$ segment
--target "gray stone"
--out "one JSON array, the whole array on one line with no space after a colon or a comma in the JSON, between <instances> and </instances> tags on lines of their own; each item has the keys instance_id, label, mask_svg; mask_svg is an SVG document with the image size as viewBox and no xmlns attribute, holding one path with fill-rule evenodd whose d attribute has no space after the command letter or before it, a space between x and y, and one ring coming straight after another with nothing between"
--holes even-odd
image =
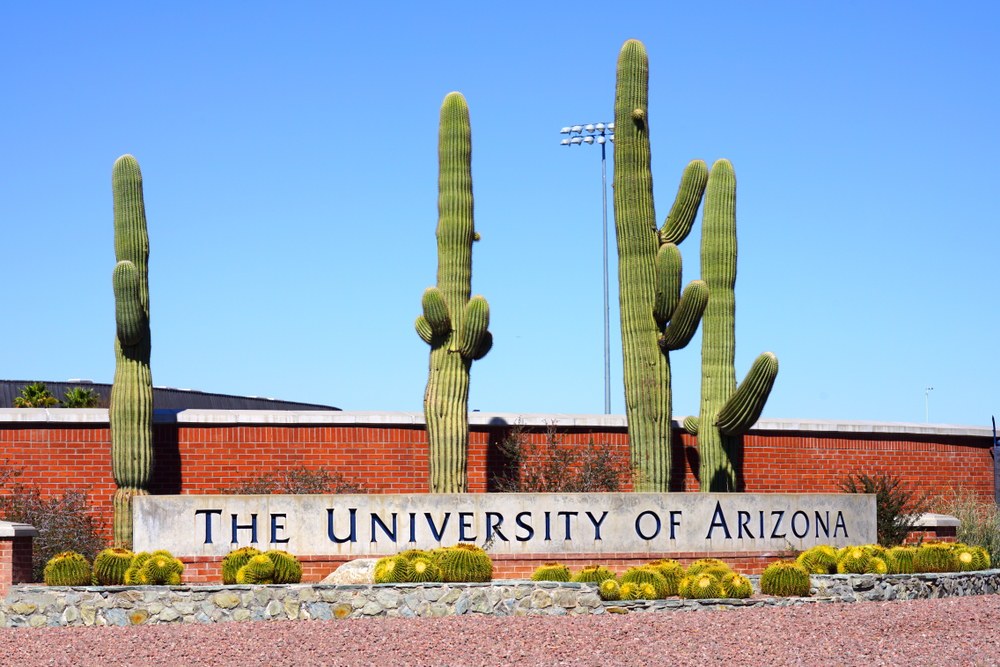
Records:
<instances>
[{"instance_id":1,"label":"gray stone","mask_svg":"<svg viewBox=\"0 0 1000 667\"><path fill-rule=\"evenodd\" d=\"M172 604L173 608L179 613L183 615L192 615L195 611L195 607L194 603L185 601L183 602L179 601Z\"/></svg>"},{"instance_id":2,"label":"gray stone","mask_svg":"<svg viewBox=\"0 0 1000 667\"><path fill-rule=\"evenodd\" d=\"M448 616L452 613L446 604L436 603L431 605L431 613L432 617L438 618Z\"/></svg>"},{"instance_id":3,"label":"gray stone","mask_svg":"<svg viewBox=\"0 0 1000 667\"><path fill-rule=\"evenodd\" d=\"M178 611L172 608L166 608L159 614L158 618L160 622L172 622L177 620L181 615Z\"/></svg>"},{"instance_id":4,"label":"gray stone","mask_svg":"<svg viewBox=\"0 0 1000 667\"><path fill-rule=\"evenodd\" d=\"M34 613L38 609L37 605L30 602L19 602L11 605L10 609L14 614L23 615L29 615Z\"/></svg>"},{"instance_id":5,"label":"gray stone","mask_svg":"<svg viewBox=\"0 0 1000 667\"><path fill-rule=\"evenodd\" d=\"M251 592L247 592L240 595L240 599L241 605L245 607L251 604L254 599L254 594Z\"/></svg>"},{"instance_id":6,"label":"gray stone","mask_svg":"<svg viewBox=\"0 0 1000 667\"><path fill-rule=\"evenodd\" d=\"M66 623L71 624L75 622L80 619L80 614L77 608L70 606L66 606L64 610L61 615L62 620ZM2 623L0 623L0 627L2 627Z\"/></svg>"},{"instance_id":7,"label":"gray stone","mask_svg":"<svg viewBox=\"0 0 1000 667\"><path fill-rule=\"evenodd\" d=\"M487 614L493 612L493 605L487 592L483 590L478 590L472 594L469 608L474 612Z\"/></svg>"},{"instance_id":8,"label":"gray stone","mask_svg":"<svg viewBox=\"0 0 1000 667\"><path fill-rule=\"evenodd\" d=\"M599 595L591 593L584 593L577 598L577 603L580 607L589 608L596 608L601 606L602 602Z\"/></svg>"},{"instance_id":9,"label":"gray stone","mask_svg":"<svg viewBox=\"0 0 1000 667\"><path fill-rule=\"evenodd\" d=\"M577 606L576 595L574 591L562 589L556 591L553 596L553 601L555 605L564 608L572 608Z\"/></svg>"},{"instance_id":10,"label":"gray stone","mask_svg":"<svg viewBox=\"0 0 1000 667\"><path fill-rule=\"evenodd\" d=\"M258 606L265 606L270 599L270 594L267 588L262 588L257 590L254 594L254 598L255 602Z\"/></svg>"},{"instance_id":11,"label":"gray stone","mask_svg":"<svg viewBox=\"0 0 1000 667\"><path fill-rule=\"evenodd\" d=\"M266 612L268 616L273 618L278 616L283 613L284 609L283 605L279 601L273 600L267 604L266 608Z\"/></svg>"},{"instance_id":12,"label":"gray stone","mask_svg":"<svg viewBox=\"0 0 1000 667\"><path fill-rule=\"evenodd\" d=\"M90 626L94 625L96 618L96 607L91 604L83 604L80 611L81 617L85 625Z\"/></svg>"},{"instance_id":13,"label":"gray stone","mask_svg":"<svg viewBox=\"0 0 1000 667\"><path fill-rule=\"evenodd\" d=\"M232 593L218 593L214 599L214 603L219 607L226 609L232 609L236 607L240 604L240 600L238 596Z\"/></svg>"},{"instance_id":14,"label":"gray stone","mask_svg":"<svg viewBox=\"0 0 1000 667\"><path fill-rule=\"evenodd\" d=\"M331 612L329 604L317 602L305 603L306 612L307 611L310 617L310 618L320 620L331 620Z\"/></svg>"},{"instance_id":15,"label":"gray stone","mask_svg":"<svg viewBox=\"0 0 1000 667\"><path fill-rule=\"evenodd\" d=\"M374 584L374 568L378 558L363 558L347 562L341 565L333 572L325 577L320 583L323 584Z\"/></svg>"},{"instance_id":16,"label":"gray stone","mask_svg":"<svg viewBox=\"0 0 1000 667\"><path fill-rule=\"evenodd\" d=\"M154 615L158 613L164 609L164 605L159 602L155 602L150 603L146 608L149 614Z\"/></svg>"},{"instance_id":17,"label":"gray stone","mask_svg":"<svg viewBox=\"0 0 1000 667\"><path fill-rule=\"evenodd\" d=\"M362 609L362 614L367 616L371 616L380 615L384 611L382 607L376 602L373 601L366 603Z\"/></svg>"},{"instance_id":18,"label":"gray stone","mask_svg":"<svg viewBox=\"0 0 1000 667\"><path fill-rule=\"evenodd\" d=\"M515 599L519 600L523 598L532 594L533 588L529 586L517 586L514 590L514 595Z\"/></svg>"},{"instance_id":19,"label":"gray stone","mask_svg":"<svg viewBox=\"0 0 1000 667\"><path fill-rule=\"evenodd\" d=\"M462 615L466 614L470 607L470 597L466 595L463 595L455 602L454 607L454 613L457 615Z\"/></svg>"},{"instance_id":20,"label":"gray stone","mask_svg":"<svg viewBox=\"0 0 1000 667\"><path fill-rule=\"evenodd\" d=\"M404 597L404 603L406 607L412 610L416 610L417 608L423 601L422 597L420 596L419 592L413 592L407 593Z\"/></svg>"},{"instance_id":21,"label":"gray stone","mask_svg":"<svg viewBox=\"0 0 1000 667\"><path fill-rule=\"evenodd\" d=\"M237 622L242 622L250 620L251 614L249 610L240 608L242 609L236 609L233 613L233 620Z\"/></svg>"},{"instance_id":22,"label":"gray stone","mask_svg":"<svg viewBox=\"0 0 1000 667\"><path fill-rule=\"evenodd\" d=\"M108 625L119 626L125 626L129 624L129 620L125 609L115 608L104 610L104 619Z\"/></svg>"},{"instance_id":23,"label":"gray stone","mask_svg":"<svg viewBox=\"0 0 1000 667\"><path fill-rule=\"evenodd\" d=\"M533 592L531 598L531 606L534 608L546 608L552 605L552 599L550 594L546 590L538 589Z\"/></svg>"},{"instance_id":24,"label":"gray stone","mask_svg":"<svg viewBox=\"0 0 1000 667\"><path fill-rule=\"evenodd\" d=\"M446 592L446 588L443 586L435 586L431 587L426 587L423 592L423 596L425 600L432 602L438 601Z\"/></svg>"},{"instance_id":25,"label":"gray stone","mask_svg":"<svg viewBox=\"0 0 1000 667\"><path fill-rule=\"evenodd\" d=\"M400 596L397 591L390 589L384 589L378 591L375 596L378 603L385 609L393 609L398 607Z\"/></svg>"},{"instance_id":26,"label":"gray stone","mask_svg":"<svg viewBox=\"0 0 1000 667\"><path fill-rule=\"evenodd\" d=\"M36 614L31 616L28 622L28 626L35 628L45 627L49 625L49 619L45 615L41 614Z\"/></svg>"},{"instance_id":27,"label":"gray stone","mask_svg":"<svg viewBox=\"0 0 1000 667\"><path fill-rule=\"evenodd\" d=\"M443 604L451 604L455 602L460 598L463 593L463 590L459 588L453 588L446 593L439 601Z\"/></svg>"},{"instance_id":28,"label":"gray stone","mask_svg":"<svg viewBox=\"0 0 1000 667\"><path fill-rule=\"evenodd\" d=\"M297 619L301 603L296 599L289 596L285 598L284 609L287 616L290 620Z\"/></svg>"},{"instance_id":29,"label":"gray stone","mask_svg":"<svg viewBox=\"0 0 1000 667\"><path fill-rule=\"evenodd\" d=\"M318 599L316 592L312 587L305 587L300 590L298 594L298 598L300 602L316 602Z\"/></svg>"}]
</instances>

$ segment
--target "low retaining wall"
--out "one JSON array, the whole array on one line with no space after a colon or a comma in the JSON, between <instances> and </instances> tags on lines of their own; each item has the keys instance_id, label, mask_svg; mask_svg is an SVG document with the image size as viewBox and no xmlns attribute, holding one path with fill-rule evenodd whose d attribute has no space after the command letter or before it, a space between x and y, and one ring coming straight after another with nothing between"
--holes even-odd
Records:
<instances>
[{"instance_id":1,"label":"low retaining wall","mask_svg":"<svg viewBox=\"0 0 1000 667\"><path fill-rule=\"evenodd\" d=\"M811 598L781 598L759 597L759 576L750 576L758 597L745 600L665 600L602 603L594 584L517 581L498 581L480 584L316 585L304 584L281 586L77 587L14 586L0 605L0 627L119 626L164 623L201 623L260 620L291 620L394 617L439 617L470 614L494 616L582 615L792 605L821 602L844 602L935 598L993 594L1000 590L1000 569L969 573L902 575L813 575Z\"/></svg>"}]
</instances>

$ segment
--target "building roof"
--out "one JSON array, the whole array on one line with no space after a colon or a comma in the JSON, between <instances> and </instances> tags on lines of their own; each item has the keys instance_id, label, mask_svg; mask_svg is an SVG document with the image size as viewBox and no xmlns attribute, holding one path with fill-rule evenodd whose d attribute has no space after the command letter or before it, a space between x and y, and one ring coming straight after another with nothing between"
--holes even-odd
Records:
<instances>
[{"instance_id":1,"label":"building roof","mask_svg":"<svg viewBox=\"0 0 1000 667\"><path fill-rule=\"evenodd\" d=\"M278 400L253 396L246 397L164 387L153 387L154 409L177 410L197 409L226 410L336 411L341 409L331 406ZM96 407L107 409L113 385L104 383L95 383L88 380L63 381L62 382L42 381L55 398L60 399L64 397L66 390L77 387L93 390L99 397ZM0 408L14 408L14 398L20 397L22 388L40 381L0 380Z\"/></svg>"}]
</instances>

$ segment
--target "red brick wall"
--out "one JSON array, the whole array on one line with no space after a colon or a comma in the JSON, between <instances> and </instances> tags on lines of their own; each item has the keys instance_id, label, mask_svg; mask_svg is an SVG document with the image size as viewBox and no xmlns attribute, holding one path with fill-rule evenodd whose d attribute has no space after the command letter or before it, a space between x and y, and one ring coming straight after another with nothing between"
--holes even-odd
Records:
<instances>
[{"instance_id":1,"label":"red brick wall","mask_svg":"<svg viewBox=\"0 0 1000 667\"><path fill-rule=\"evenodd\" d=\"M32 582L32 554L31 549L32 537L5 537L0 539L0 598L4 597L12 584Z\"/></svg>"},{"instance_id":2,"label":"red brick wall","mask_svg":"<svg viewBox=\"0 0 1000 667\"><path fill-rule=\"evenodd\" d=\"M376 493L426 493L428 469L426 437L423 426L202 425L185 423L154 426L157 461L152 492L158 494L212 494L251 473L301 466L340 471ZM745 437L745 490L749 492L835 492L837 480L850 472L883 469L899 475L918 490L936 492L959 485L992 499L993 483L989 438L957 436L916 436L756 431ZM0 423L0 459L24 471L18 482L36 483L53 494L68 489L85 490L96 511L110 528L111 499L115 486L111 476L109 431L106 424L86 425L63 422L26 424ZM472 492L492 491L491 476L502 471L505 460L498 446L508 432L504 427L471 427L468 482ZM698 459L696 439L678 430L672 453L675 475L671 491L698 491ZM591 439L628 457L628 439L624 427L560 429L566 446L585 446ZM545 428L531 430L529 439L538 446L545 441ZM631 490L630 481L623 479L624 490Z\"/></svg>"}]
</instances>

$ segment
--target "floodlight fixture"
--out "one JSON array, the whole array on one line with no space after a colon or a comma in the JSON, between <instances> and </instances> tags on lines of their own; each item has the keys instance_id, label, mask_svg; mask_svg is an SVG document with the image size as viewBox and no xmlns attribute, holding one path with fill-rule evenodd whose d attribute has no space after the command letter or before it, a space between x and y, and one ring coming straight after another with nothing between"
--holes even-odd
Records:
<instances>
[{"instance_id":1,"label":"floodlight fixture","mask_svg":"<svg viewBox=\"0 0 1000 667\"><path fill-rule=\"evenodd\" d=\"M581 136L576 136L571 139L571 143L577 145L582 143L583 139Z\"/></svg>"},{"instance_id":2,"label":"floodlight fixture","mask_svg":"<svg viewBox=\"0 0 1000 667\"><path fill-rule=\"evenodd\" d=\"M587 136L583 138L584 143L591 144L595 143L594 142L594 136Z\"/></svg>"},{"instance_id":3,"label":"floodlight fixture","mask_svg":"<svg viewBox=\"0 0 1000 667\"><path fill-rule=\"evenodd\" d=\"M593 133L595 130L595 125L591 124L587 124L584 128L588 133Z\"/></svg>"},{"instance_id":4,"label":"floodlight fixture","mask_svg":"<svg viewBox=\"0 0 1000 667\"><path fill-rule=\"evenodd\" d=\"M584 128L580 125L575 125L571 127L571 132L576 133L581 133L583 129Z\"/></svg>"},{"instance_id":5,"label":"floodlight fixture","mask_svg":"<svg viewBox=\"0 0 1000 667\"><path fill-rule=\"evenodd\" d=\"M596 130L597 131L603 133L606 127L604 123L599 123L594 126Z\"/></svg>"},{"instance_id":6,"label":"floodlight fixture","mask_svg":"<svg viewBox=\"0 0 1000 667\"><path fill-rule=\"evenodd\" d=\"M615 123L614 122L610 122L612 123L607 124L607 130L611 132L614 132L615 127Z\"/></svg>"},{"instance_id":7,"label":"floodlight fixture","mask_svg":"<svg viewBox=\"0 0 1000 667\"><path fill-rule=\"evenodd\" d=\"M560 132L562 134L567 134L571 133L571 127L563 127Z\"/></svg>"},{"instance_id":8,"label":"floodlight fixture","mask_svg":"<svg viewBox=\"0 0 1000 667\"><path fill-rule=\"evenodd\" d=\"M560 145L564 145L566 146L570 145L570 140L568 139L562 139L560 143Z\"/></svg>"},{"instance_id":9,"label":"floodlight fixture","mask_svg":"<svg viewBox=\"0 0 1000 667\"><path fill-rule=\"evenodd\" d=\"M595 137L598 144L604 144L606 140L606 137L602 135L600 135Z\"/></svg>"}]
</instances>

